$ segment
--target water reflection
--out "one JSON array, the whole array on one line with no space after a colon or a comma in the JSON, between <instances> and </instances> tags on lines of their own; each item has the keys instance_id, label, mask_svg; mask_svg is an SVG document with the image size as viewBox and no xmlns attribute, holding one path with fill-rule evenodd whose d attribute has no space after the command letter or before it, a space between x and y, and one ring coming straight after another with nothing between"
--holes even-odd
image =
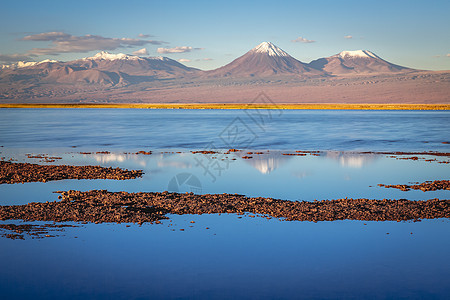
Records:
<instances>
[{"instance_id":1,"label":"water reflection","mask_svg":"<svg viewBox=\"0 0 450 300\"><path fill-rule=\"evenodd\" d=\"M299 179L303 179L304 178L312 175L312 172L308 171L295 171L291 173L293 177L295 177Z\"/></svg>"},{"instance_id":2,"label":"water reflection","mask_svg":"<svg viewBox=\"0 0 450 300\"><path fill-rule=\"evenodd\" d=\"M94 159L98 162L102 163L117 162L123 162L129 159L128 155L124 154L116 154L110 153L112 154L97 154L93 155Z\"/></svg>"},{"instance_id":3,"label":"water reflection","mask_svg":"<svg viewBox=\"0 0 450 300\"><path fill-rule=\"evenodd\" d=\"M362 167L373 163L380 158L380 155L370 154L365 154L348 152L334 151L325 151L325 157L334 160L338 161L340 165L344 167L357 168L362 168Z\"/></svg>"},{"instance_id":4,"label":"water reflection","mask_svg":"<svg viewBox=\"0 0 450 300\"><path fill-rule=\"evenodd\" d=\"M282 166L292 158L289 156L282 155L282 153L278 151L273 152L264 152L264 154L260 154L256 155L251 154L249 155L253 157L251 159L247 159L244 161L256 169L262 174L269 174L278 168ZM237 155L241 157L247 154L241 153Z\"/></svg>"},{"instance_id":5,"label":"water reflection","mask_svg":"<svg viewBox=\"0 0 450 300\"><path fill-rule=\"evenodd\" d=\"M268 151L259 155L245 154L245 152L241 152L236 154L240 158L247 155L253 156L251 159L247 159L244 161L256 169L262 174L269 174L276 169L284 166L289 161L295 157L298 159L306 158L303 156L282 155L285 152L277 151ZM353 152L329 151L325 151L320 156L327 159L339 162L340 166L360 169L368 165L373 163L381 157L380 155L372 154L364 154ZM294 177L305 177L309 174L294 172ZM305 156L308 157L309 153Z\"/></svg>"},{"instance_id":6,"label":"water reflection","mask_svg":"<svg viewBox=\"0 0 450 300\"><path fill-rule=\"evenodd\" d=\"M168 167L182 169L188 169L192 168L192 164L187 162L181 161L166 161L162 160L157 162L157 166L162 168L164 167Z\"/></svg>"},{"instance_id":7,"label":"water reflection","mask_svg":"<svg viewBox=\"0 0 450 300\"><path fill-rule=\"evenodd\" d=\"M120 163L133 161L134 162L138 165L142 167L146 167L147 165L147 160L144 158L134 154L128 154L122 153L124 154L112 153L108 153L106 154L95 154L91 156L95 159L95 160L100 163L105 164L116 162ZM82 155L85 157L87 157L92 155L87 154Z\"/></svg>"}]
</instances>

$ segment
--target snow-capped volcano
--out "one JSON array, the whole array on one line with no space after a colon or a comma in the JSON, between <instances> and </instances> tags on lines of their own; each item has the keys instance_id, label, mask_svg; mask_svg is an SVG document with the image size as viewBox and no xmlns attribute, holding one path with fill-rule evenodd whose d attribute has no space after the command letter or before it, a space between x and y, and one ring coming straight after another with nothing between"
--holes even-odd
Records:
<instances>
[{"instance_id":1,"label":"snow-capped volcano","mask_svg":"<svg viewBox=\"0 0 450 300\"><path fill-rule=\"evenodd\" d=\"M367 50L356 50L352 51L344 51L332 56L315 60L309 63L310 67L323 71L333 75L346 74L384 73L391 73L411 70L411 69L390 63L390 62L384 60L374 53Z\"/></svg>"},{"instance_id":2,"label":"snow-capped volcano","mask_svg":"<svg viewBox=\"0 0 450 300\"><path fill-rule=\"evenodd\" d=\"M310 68L304 63L294 58L280 48L269 42L263 42L240 57L228 64L215 70L206 72L208 77L222 77L235 76L239 77L254 76L264 76L262 77L284 74L303 74L307 73L311 75L321 75L323 72Z\"/></svg>"},{"instance_id":3,"label":"snow-capped volcano","mask_svg":"<svg viewBox=\"0 0 450 300\"><path fill-rule=\"evenodd\" d=\"M342 58L373 58L377 59L381 58L377 56L377 55L370 51L366 50L356 50L352 51L343 51L338 54L334 55Z\"/></svg>"},{"instance_id":4,"label":"snow-capped volcano","mask_svg":"<svg viewBox=\"0 0 450 300\"><path fill-rule=\"evenodd\" d=\"M260 53L267 54L270 56L289 56L289 54L288 54L280 48L279 48L270 42L263 42L251 50L249 51L255 53Z\"/></svg>"}]
</instances>

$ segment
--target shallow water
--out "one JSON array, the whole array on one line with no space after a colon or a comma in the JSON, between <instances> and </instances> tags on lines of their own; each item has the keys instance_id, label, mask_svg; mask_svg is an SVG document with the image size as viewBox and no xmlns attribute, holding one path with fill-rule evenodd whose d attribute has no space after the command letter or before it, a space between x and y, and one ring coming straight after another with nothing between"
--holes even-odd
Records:
<instances>
[{"instance_id":1,"label":"shallow water","mask_svg":"<svg viewBox=\"0 0 450 300\"><path fill-rule=\"evenodd\" d=\"M282 154L289 152L272 150L257 155L253 154L239 153L227 155L221 154L164 153L155 152L151 155L124 154L123 152L114 152L107 154L82 154L75 152L60 153L51 151L50 156L58 156L63 158L51 164L86 165L100 165L106 167L119 167L127 169L141 169L145 173L142 178L124 181L110 180L66 180L43 183L38 182L21 184L0 185L1 205L25 204L32 201L36 202L56 200L58 195L50 192L58 190L79 190L106 189L110 191L144 192L160 192L168 190L174 192L193 192L202 194L225 193L236 193L248 196L258 196L292 200L312 201L326 199L355 198L424 200L434 198L448 198L449 191L434 191L424 192L420 190L403 191L396 189L380 187L376 184L407 184L413 182L447 179L449 175L448 164L438 163L449 159L440 157L437 161L425 161L436 157L423 154L418 161L398 159L412 156L402 155L394 158L389 155L329 151L323 152L318 156L309 155L303 156L288 156ZM3 148L2 154L7 158L15 158L19 162L39 163L40 159L27 158L26 154L43 154L29 149L15 149L11 150ZM252 155L252 159L242 159L246 156ZM220 157L229 158L223 162Z\"/></svg>"},{"instance_id":2,"label":"shallow water","mask_svg":"<svg viewBox=\"0 0 450 300\"><path fill-rule=\"evenodd\" d=\"M418 155L419 160L403 160L407 155L394 157L378 154L362 154L354 151L434 151L449 152L450 145L441 142L450 141L449 112L371 111L283 111L280 115L274 114L261 127L243 111L218 111L83 109L0 109L0 157L42 164L41 159L28 158L26 154L45 154L62 157L51 164L98 165L145 170L142 178L125 181L101 180L68 180L40 183L0 185L0 205L25 204L32 201L56 201L58 195L52 191L103 189L132 192L165 190L202 193L235 193L292 200L336 199L347 197L358 198L423 200L432 198L449 199L449 191L403 191L378 187L377 183L400 184L450 178L449 165L438 162L449 161L447 157ZM43 299L54 298L81 299L92 297L100 299L235 298L445 298L450 292L450 236L450 223L448 219L423 220L419 222L368 222L364 221L302 222L287 222L222 214L218 215L172 215L160 225L80 224L75 228L66 228L60 237L18 240L0 238L0 247L3 258L0 262L0 294L4 299L24 298ZM247 151L233 154L191 154L190 150L213 150L217 148L239 148ZM282 154L297 150L325 150L318 156L287 156ZM256 149L264 153L247 160L241 157ZM135 155L138 150L153 150L153 155ZM108 154L83 154L79 152L106 150ZM17 223L22 221L0 221L0 224Z\"/></svg>"}]
</instances>

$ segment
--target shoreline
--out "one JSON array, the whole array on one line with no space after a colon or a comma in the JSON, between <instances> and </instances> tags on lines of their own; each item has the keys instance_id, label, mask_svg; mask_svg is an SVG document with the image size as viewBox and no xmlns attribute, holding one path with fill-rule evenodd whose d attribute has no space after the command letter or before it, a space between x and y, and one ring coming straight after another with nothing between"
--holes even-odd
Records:
<instances>
[{"instance_id":1,"label":"shoreline","mask_svg":"<svg viewBox=\"0 0 450 300\"><path fill-rule=\"evenodd\" d=\"M238 103L234 104L226 103L183 103L179 104L167 103L0 103L0 108L119 108L124 109L128 108L133 109L256 109L301 110L450 110L450 104L382 104L370 104L366 103L358 104L341 104L325 103L321 104L311 103L292 104L282 103L278 104L256 103Z\"/></svg>"}]
</instances>

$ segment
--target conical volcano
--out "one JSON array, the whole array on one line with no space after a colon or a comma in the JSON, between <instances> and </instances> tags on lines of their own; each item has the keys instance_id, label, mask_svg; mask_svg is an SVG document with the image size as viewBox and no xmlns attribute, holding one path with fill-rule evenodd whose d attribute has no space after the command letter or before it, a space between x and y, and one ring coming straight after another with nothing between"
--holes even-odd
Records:
<instances>
[{"instance_id":1,"label":"conical volcano","mask_svg":"<svg viewBox=\"0 0 450 300\"><path fill-rule=\"evenodd\" d=\"M218 77L229 77L227 76L237 77L258 76L265 77L275 75L303 74L318 75L323 74L323 72L309 67L308 65L294 58L280 48L269 42L263 42L240 57L228 64L218 69L207 72L207 76Z\"/></svg>"},{"instance_id":2,"label":"conical volcano","mask_svg":"<svg viewBox=\"0 0 450 300\"><path fill-rule=\"evenodd\" d=\"M406 71L412 71L412 69L393 64L381 58L372 52L367 50L356 50L352 51L343 51L330 57L318 59L309 63L309 67L324 71L332 75L351 74L385 73L394 73Z\"/></svg>"}]
</instances>

